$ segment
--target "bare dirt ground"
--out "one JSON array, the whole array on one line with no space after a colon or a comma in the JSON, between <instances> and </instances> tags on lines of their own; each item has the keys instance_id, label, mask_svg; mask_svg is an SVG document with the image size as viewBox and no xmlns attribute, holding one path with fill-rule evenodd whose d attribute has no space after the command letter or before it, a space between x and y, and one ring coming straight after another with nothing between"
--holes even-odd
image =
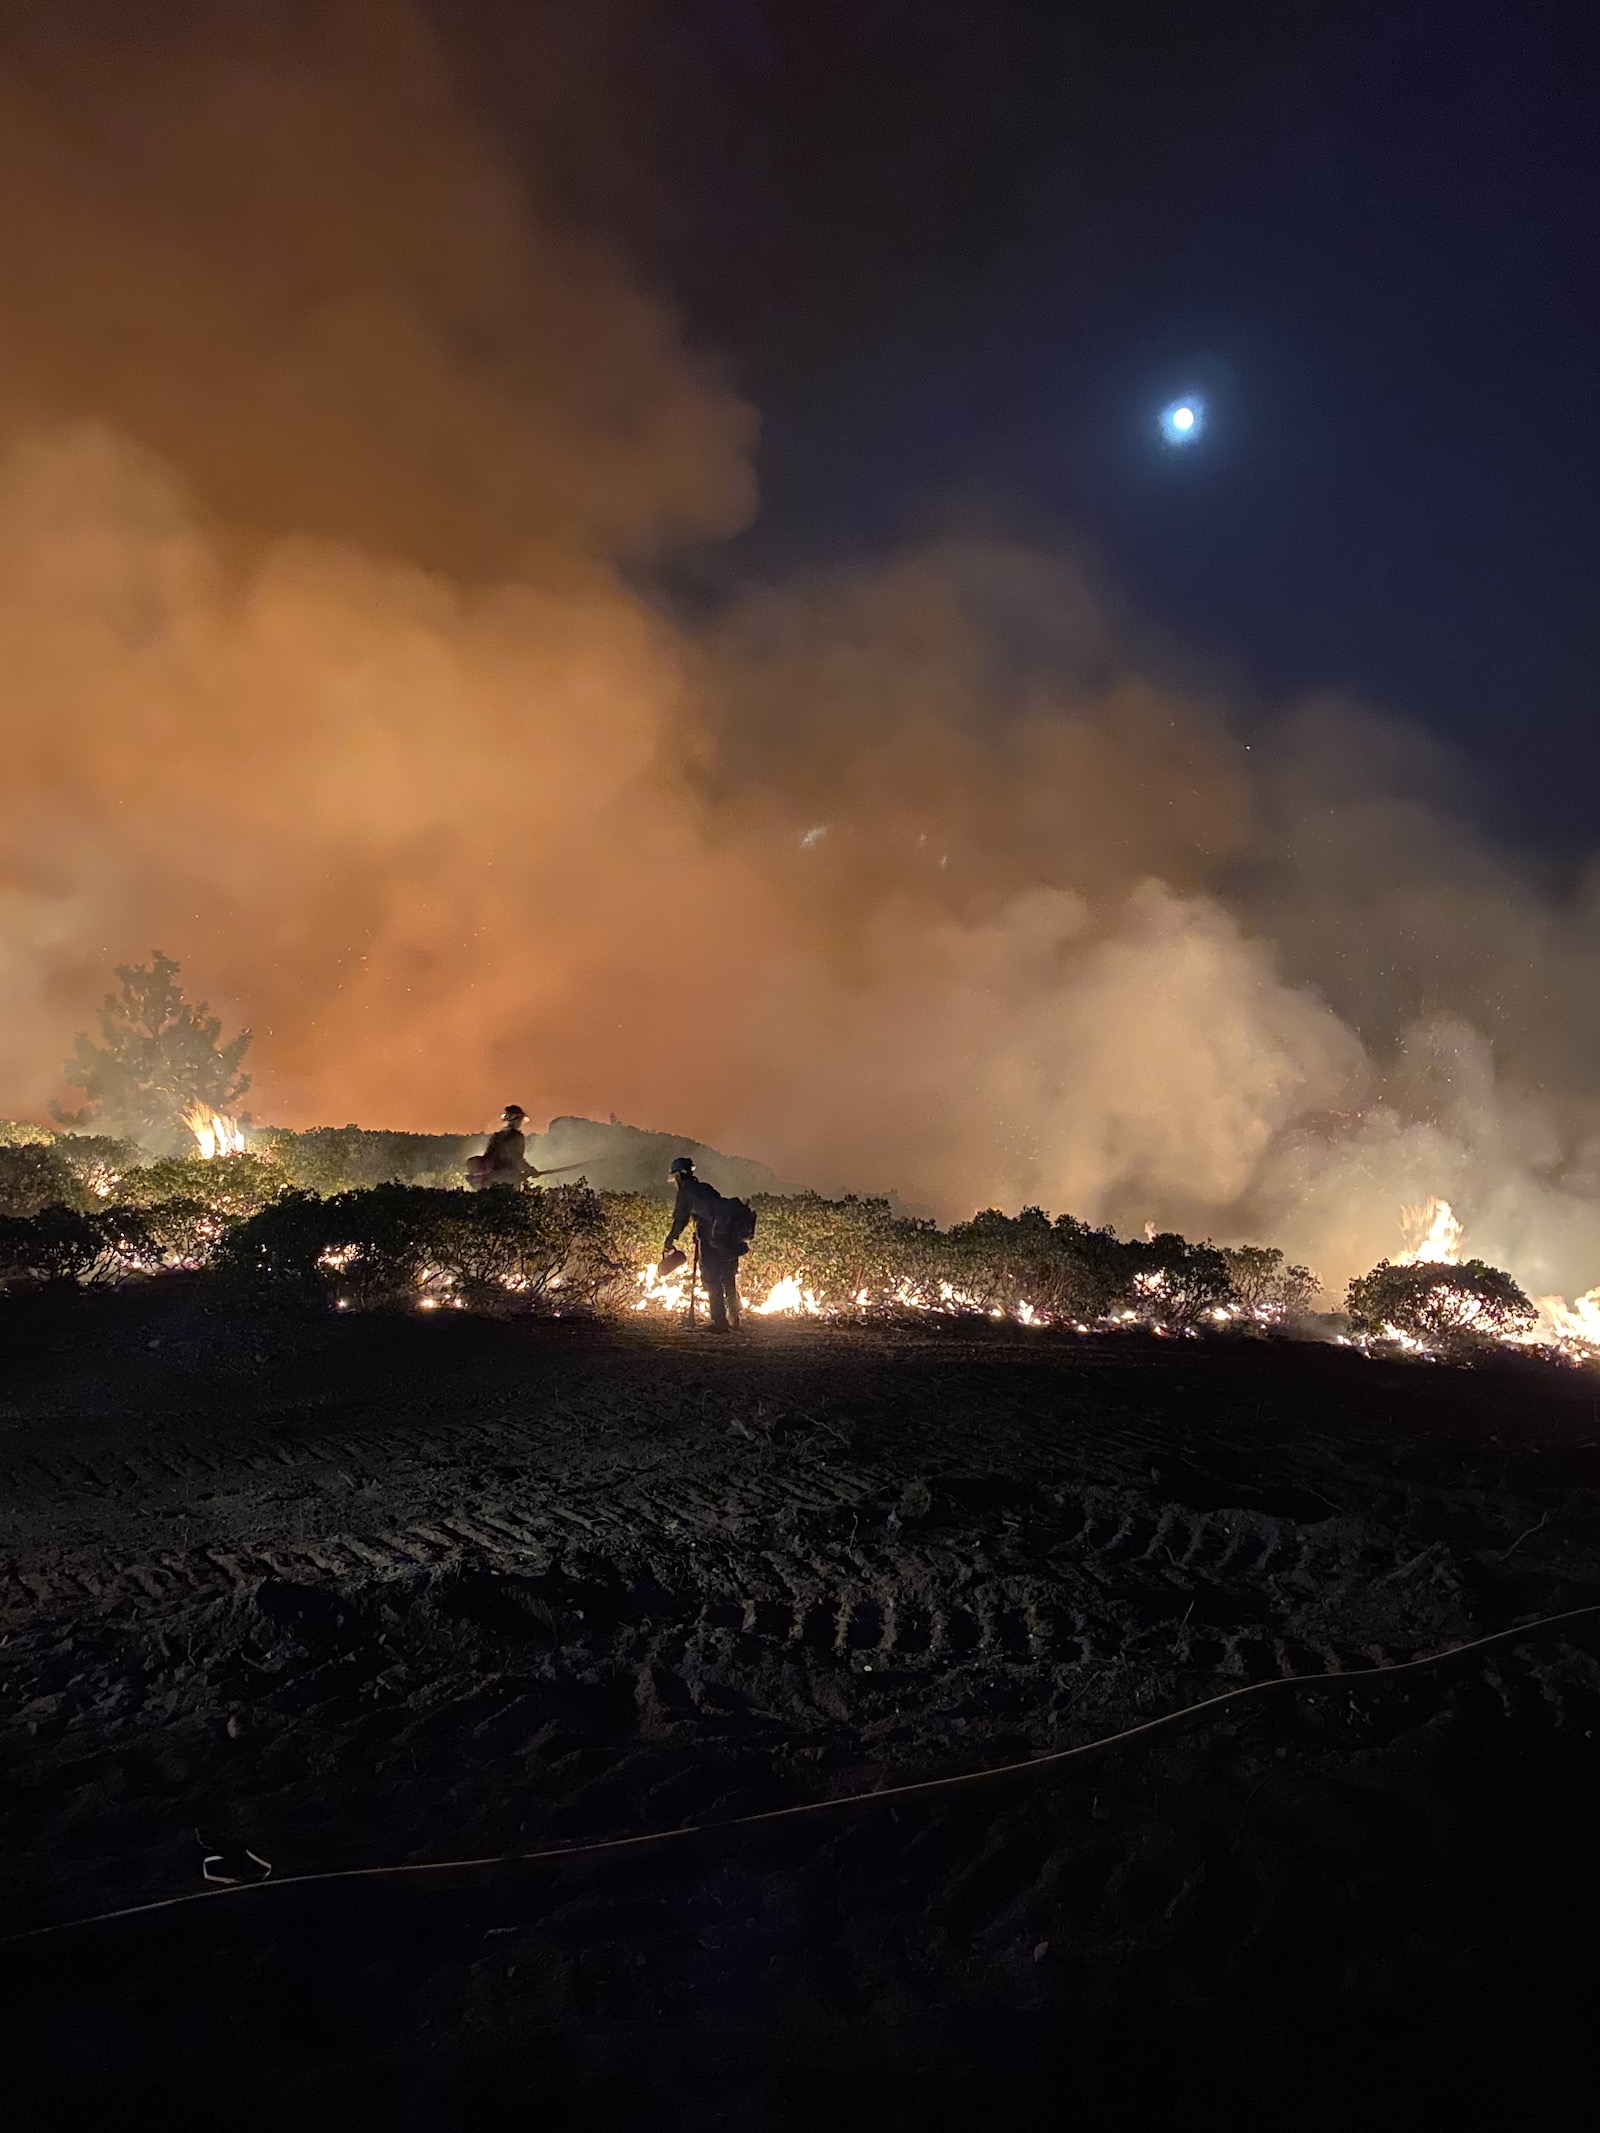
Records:
<instances>
[{"instance_id":1,"label":"bare dirt ground","mask_svg":"<svg viewBox=\"0 0 1600 2133\"><path fill-rule=\"evenodd\" d=\"M1600 1387L1594 1375L1513 1361L1467 1370L1371 1363L1336 1347L1257 1341L1084 1340L996 1329L890 1332L758 1326L745 1337L430 1320L279 1321L232 1316L180 1280L134 1294L0 1307L0 1722L3 1926L12 1933L202 1888L201 1860L282 1876L509 1853L655 1831L1029 1758L1246 1683L1396 1662L1600 1600ZM1595 1905L1600 1892L1600 1615L1392 1678L1275 1689L1087 1759L906 1799L570 1860L267 1888L0 1948L12 2125L903 2128L982 2123L1564 2126L1592 2120Z\"/></svg>"}]
</instances>

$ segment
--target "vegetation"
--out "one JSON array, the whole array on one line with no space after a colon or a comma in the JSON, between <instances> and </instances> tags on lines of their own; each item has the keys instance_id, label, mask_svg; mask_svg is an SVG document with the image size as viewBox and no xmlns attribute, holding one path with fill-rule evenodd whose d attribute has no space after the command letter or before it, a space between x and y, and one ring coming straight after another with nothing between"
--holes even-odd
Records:
<instances>
[{"instance_id":1,"label":"vegetation","mask_svg":"<svg viewBox=\"0 0 1600 2133\"><path fill-rule=\"evenodd\" d=\"M189 1142L182 1115L197 1104L227 1114L251 1086L240 1065L252 1038L247 1030L222 1044L220 1019L211 1016L206 1003L190 1006L178 982L179 964L156 949L149 964L116 966L119 990L106 996L99 1013L100 1041L80 1032L64 1071L68 1085L82 1090L87 1102L75 1113L53 1106L53 1114L64 1124L82 1127L98 1122L155 1150L175 1153Z\"/></svg>"},{"instance_id":2,"label":"vegetation","mask_svg":"<svg viewBox=\"0 0 1600 2133\"><path fill-rule=\"evenodd\" d=\"M251 1216L284 1195L290 1184L280 1167L252 1153L205 1159L195 1156L160 1159L147 1165L131 1166L119 1172L106 1192L122 1205L152 1210L176 1202L193 1202L223 1221Z\"/></svg>"},{"instance_id":3,"label":"vegetation","mask_svg":"<svg viewBox=\"0 0 1600 2133\"><path fill-rule=\"evenodd\" d=\"M352 1126L293 1130L267 1127L252 1134L252 1148L276 1164L290 1184L304 1191L322 1194L369 1188L386 1182L460 1188L468 1154L476 1151L480 1138L374 1131Z\"/></svg>"},{"instance_id":4,"label":"vegetation","mask_svg":"<svg viewBox=\"0 0 1600 2133\"><path fill-rule=\"evenodd\" d=\"M0 1216L0 1282L7 1286L76 1283L88 1279L105 1253L106 1240L96 1218L57 1204L28 1217Z\"/></svg>"},{"instance_id":5,"label":"vegetation","mask_svg":"<svg viewBox=\"0 0 1600 2133\"><path fill-rule=\"evenodd\" d=\"M429 1306L485 1311L628 1310L648 1300L639 1276L659 1255L672 1213L666 1197L597 1193L580 1181L527 1194L460 1190L456 1157L472 1144L434 1137L346 1129L259 1131L248 1154L204 1159L192 1154L147 1160L130 1140L20 1128L0 1138L0 1216L12 1217L0 1283L115 1280L177 1268L210 1270L237 1288L346 1309ZM741 1282L753 1306L788 1282L801 1308L839 1317L933 1311L1089 1327L1132 1322L1185 1331L1231 1320L1277 1324L1310 1310L1316 1278L1268 1247L1223 1249L1168 1233L1138 1240L1031 1207L1012 1217L991 1209L945 1231L874 1198L758 1197L758 1227Z\"/></svg>"},{"instance_id":6,"label":"vegetation","mask_svg":"<svg viewBox=\"0 0 1600 2133\"><path fill-rule=\"evenodd\" d=\"M1352 1325L1357 1331L1375 1335L1398 1335L1434 1348L1455 1349L1528 1331L1538 1319L1536 1309L1509 1274L1482 1261L1472 1260L1457 1264L1430 1262L1402 1266L1386 1262L1348 1284L1347 1305Z\"/></svg>"},{"instance_id":7,"label":"vegetation","mask_svg":"<svg viewBox=\"0 0 1600 2133\"><path fill-rule=\"evenodd\" d=\"M933 1224L894 1214L885 1199L849 1197L832 1202L813 1193L786 1198L759 1196L754 1202L758 1217L756 1233L742 1271L742 1286L754 1299L765 1296L779 1280L791 1278L824 1309L851 1309L864 1293L881 1305L925 1305L938 1300L933 1241L938 1234Z\"/></svg>"},{"instance_id":8,"label":"vegetation","mask_svg":"<svg viewBox=\"0 0 1600 2133\"><path fill-rule=\"evenodd\" d=\"M5 1119L0 1121L0 1147L35 1145L49 1145L55 1137L51 1130L30 1121Z\"/></svg>"},{"instance_id":9,"label":"vegetation","mask_svg":"<svg viewBox=\"0 0 1600 2133\"><path fill-rule=\"evenodd\" d=\"M1320 1286L1316 1275L1306 1266L1286 1262L1284 1253L1276 1248L1249 1246L1223 1249L1234 1303L1243 1313L1261 1322L1291 1322L1311 1315Z\"/></svg>"},{"instance_id":10,"label":"vegetation","mask_svg":"<svg viewBox=\"0 0 1600 2133\"><path fill-rule=\"evenodd\" d=\"M86 1211L90 1198L76 1170L56 1148L46 1141L0 1146L0 1214L9 1217L33 1217L49 1206Z\"/></svg>"},{"instance_id":11,"label":"vegetation","mask_svg":"<svg viewBox=\"0 0 1600 2133\"><path fill-rule=\"evenodd\" d=\"M592 1306L622 1273L599 1197L582 1184L526 1195L504 1188L479 1194L390 1184L322 1199L292 1190L224 1233L211 1259L220 1274L239 1284L354 1309L424 1305L502 1312Z\"/></svg>"}]
</instances>

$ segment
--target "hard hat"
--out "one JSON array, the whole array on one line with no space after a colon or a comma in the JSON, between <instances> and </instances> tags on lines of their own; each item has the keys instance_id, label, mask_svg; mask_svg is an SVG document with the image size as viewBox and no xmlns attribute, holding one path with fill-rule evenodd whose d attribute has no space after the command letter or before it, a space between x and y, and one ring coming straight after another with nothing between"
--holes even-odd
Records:
<instances>
[{"instance_id":1,"label":"hard hat","mask_svg":"<svg viewBox=\"0 0 1600 2133\"><path fill-rule=\"evenodd\" d=\"M692 1159L686 1156L679 1156L673 1159L669 1167L669 1176L693 1175L694 1170L694 1164Z\"/></svg>"},{"instance_id":2,"label":"hard hat","mask_svg":"<svg viewBox=\"0 0 1600 2133\"><path fill-rule=\"evenodd\" d=\"M522 1107L515 1103L505 1106L502 1115L506 1119L516 1118L520 1119L526 1115Z\"/></svg>"}]
</instances>

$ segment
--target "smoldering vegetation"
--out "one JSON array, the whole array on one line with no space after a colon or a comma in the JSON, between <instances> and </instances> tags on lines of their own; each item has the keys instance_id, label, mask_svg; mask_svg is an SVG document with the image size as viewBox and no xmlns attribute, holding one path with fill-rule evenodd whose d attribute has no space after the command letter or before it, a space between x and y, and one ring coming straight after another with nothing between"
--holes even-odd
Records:
<instances>
[{"instance_id":1,"label":"smoldering vegetation","mask_svg":"<svg viewBox=\"0 0 1600 2133\"><path fill-rule=\"evenodd\" d=\"M229 1309L458 1311L494 1316L685 1318L692 1325L691 1272L661 1273L657 1261L673 1203L650 1192L597 1192L587 1180L527 1190L464 1191L457 1182L469 1141L334 1129L262 1132L258 1152L150 1160L138 1143L105 1135L62 1134L0 1122L0 1298L39 1296L198 1276ZM756 1238L741 1271L753 1316L881 1325L927 1317L1004 1322L1083 1335L1109 1329L1186 1335L1280 1331L1461 1359L1508 1343L1591 1364L1600 1346L1591 1297L1574 1312L1555 1298L1532 1303L1507 1272L1427 1241L1351 1281L1339 1314L1313 1272L1270 1245L1222 1247L1169 1232L1123 1239L1111 1228L1029 1207L1013 1217L993 1208L945 1229L884 1199L755 1192ZM619 1127L623 1164L662 1138ZM1454 1224L1449 1208L1430 1203L1435 1230Z\"/></svg>"},{"instance_id":2,"label":"smoldering vegetation","mask_svg":"<svg viewBox=\"0 0 1600 2133\"><path fill-rule=\"evenodd\" d=\"M200 1274L234 1307L461 1310L490 1315L688 1314L686 1277L662 1279L655 1270L672 1202L646 1193L597 1193L585 1180L532 1192L461 1190L450 1167L455 1144L375 1134L279 1131L262 1138L270 1153L147 1161L134 1143L76 1134L0 1146L0 1293L18 1301L46 1289L109 1287ZM875 1199L757 1195L758 1230L742 1276L755 1315L882 1321L928 1313L1074 1328L1120 1324L1170 1331L1294 1325L1308 1320L1318 1296L1315 1277L1271 1247L1223 1249L1168 1233L1137 1240L1033 1208L1013 1218L994 1210L946 1229ZM363 1168L392 1166L399 1158L414 1176L357 1183Z\"/></svg>"}]
</instances>

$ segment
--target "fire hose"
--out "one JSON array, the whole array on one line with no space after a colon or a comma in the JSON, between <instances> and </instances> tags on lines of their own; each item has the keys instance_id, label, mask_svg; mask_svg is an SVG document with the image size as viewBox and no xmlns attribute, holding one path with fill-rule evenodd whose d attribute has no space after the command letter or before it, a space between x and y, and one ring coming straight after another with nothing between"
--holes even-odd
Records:
<instances>
[{"instance_id":1,"label":"fire hose","mask_svg":"<svg viewBox=\"0 0 1600 2133\"><path fill-rule=\"evenodd\" d=\"M1008 1776L1037 1772L1098 1753L1203 1712L1274 1690L1352 1683L1414 1672L1514 1639L1526 1639L1555 1626L1600 1613L1600 1604L1591 1603L1515 1626L1420 1657L1363 1668L1267 1678L1175 1708L1093 1740L996 1765L739 1815L715 1822L694 1822L580 1844L489 1856L315 1871L270 1879L270 1864L249 1854L267 1872L263 1879L226 1884L0 1936L2 1946L178 1908L280 1889L356 1881L549 1864L666 1843L683 1837L715 1835L814 1816L826 1812L942 1792Z\"/></svg>"}]
</instances>

